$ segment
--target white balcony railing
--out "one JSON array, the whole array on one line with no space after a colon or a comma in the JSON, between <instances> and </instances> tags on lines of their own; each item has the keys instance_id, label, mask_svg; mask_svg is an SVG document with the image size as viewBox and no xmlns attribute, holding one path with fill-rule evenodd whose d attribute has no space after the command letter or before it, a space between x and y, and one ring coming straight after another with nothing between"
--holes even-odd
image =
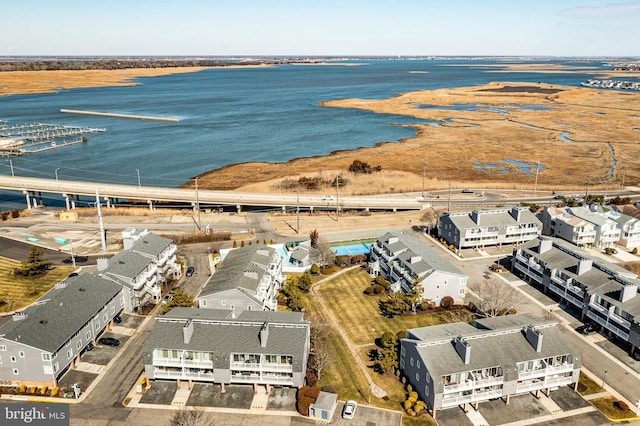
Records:
<instances>
[{"instance_id":1,"label":"white balcony railing","mask_svg":"<svg viewBox=\"0 0 640 426\"><path fill-rule=\"evenodd\" d=\"M293 368L291 364L265 363L253 363L231 362L230 368L234 370L252 371L256 372L263 371L292 372Z\"/></svg>"},{"instance_id":2,"label":"white balcony railing","mask_svg":"<svg viewBox=\"0 0 640 426\"><path fill-rule=\"evenodd\" d=\"M180 359L172 358L164 358L154 357L153 364L159 366L169 366L180 367L182 366L190 368L213 368L213 361L209 360Z\"/></svg>"}]
</instances>

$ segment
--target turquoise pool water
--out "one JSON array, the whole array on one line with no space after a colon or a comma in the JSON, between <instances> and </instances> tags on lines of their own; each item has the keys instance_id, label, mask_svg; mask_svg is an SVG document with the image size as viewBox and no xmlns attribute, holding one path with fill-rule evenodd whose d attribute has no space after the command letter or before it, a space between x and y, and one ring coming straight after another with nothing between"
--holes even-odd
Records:
<instances>
[{"instance_id":1,"label":"turquoise pool water","mask_svg":"<svg viewBox=\"0 0 640 426\"><path fill-rule=\"evenodd\" d=\"M369 254L370 250L370 243L358 243L354 244L335 246L331 247L332 251L338 256L345 255Z\"/></svg>"}]
</instances>

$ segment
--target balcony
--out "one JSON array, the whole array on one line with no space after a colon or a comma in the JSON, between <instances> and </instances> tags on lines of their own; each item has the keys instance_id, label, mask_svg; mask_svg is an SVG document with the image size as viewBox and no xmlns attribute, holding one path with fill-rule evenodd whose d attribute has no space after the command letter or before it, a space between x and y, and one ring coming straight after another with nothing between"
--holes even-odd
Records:
<instances>
[{"instance_id":1,"label":"balcony","mask_svg":"<svg viewBox=\"0 0 640 426\"><path fill-rule=\"evenodd\" d=\"M473 380L468 380L468 381L460 383L451 384L445 385L443 387L443 394L448 394L462 391L472 389L476 386Z\"/></svg>"},{"instance_id":2,"label":"balcony","mask_svg":"<svg viewBox=\"0 0 640 426\"><path fill-rule=\"evenodd\" d=\"M213 372L205 372L197 371L199 372L185 370L181 371L170 371L159 369L154 368L154 379L186 379L199 380L214 381L214 376Z\"/></svg>"},{"instance_id":3,"label":"balcony","mask_svg":"<svg viewBox=\"0 0 640 426\"><path fill-rule=\"evenodd\" d=\"M253 363L231 362L230 368L233 370L254 371L263 371L286 372L292 372L293 370L291 364L265 363Z\"/></svg>"},{"instance_id":4,"label":"balcony","mask_svg":"<svg viewBox=\"0 0 640 426\"><path fill-rule=\"evenodd\" d=\"M213 369L213 361L209 360L200 360L168 358L162 358L154 357L153 362L153 366L172 366L176 367L197 368L206 368Z\"/></svg>"},{"instance_id":5,"label":"balcony","mask_svg":"<svg viewBox=\"0 0 640 426\"><path fill-rule=\"evenodd\" d=\"M452 396L443 396L441 404L441 408L446 408L472 402L475 400L473 394L469 393L471 394L466 395Z\"/></svg>"},{"instance_id":6,"label":"balcony","mask_svg":"<svg viewBox=\"0 0 640 426\"><path fill-rule=\"evenodd\" d=\"M267 376L253 375L231 374L231 383L265 383L279 385L284 385L293 386L293 377L281 377Z\"/></svg>"}]
</instances>

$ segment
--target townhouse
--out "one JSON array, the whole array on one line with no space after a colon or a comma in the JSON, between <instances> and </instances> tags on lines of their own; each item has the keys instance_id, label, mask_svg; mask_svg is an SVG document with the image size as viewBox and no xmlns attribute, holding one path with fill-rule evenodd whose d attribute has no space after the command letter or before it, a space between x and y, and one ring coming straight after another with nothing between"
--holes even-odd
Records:
<instances>
[{"instance_id":1,"label":"townhouse","mask_svg":"<svg viewBox=\"0 0 640 426\"><path fill-rule=\"evenodd\" d=\"M222 384L223 391L226 384L242 384L265 385L268 392L271 385L298 387L303 385L307 364L310 342L310 324L303 319L303 313L260 311L243 311L236 315L227 309L175 308L163 316L156 317L154 327L145 345L142 355L146 378L185 381L191 386L194 381Z\"/></svg>"},{"instance_id":2,"label":"townhouse","mask_svg":"<svg viewBox=\"0 0 640 426\"><path fill-rule=\"evenodd\" d=\"M547 294L554 295L563 302L579 311L583 320L587 318L596 323L611 336L615 336L631 344L631 353L640 343L640 297L637 297L639 281L637 275L617 265L598 258L594 258L589 254L564 241L550 237L540 237L513 249L512 270L519 273L524 279L540 288Z\"/></svg>"},{"instance_id":3,"label":"townhouse","mask_svg":"<svg viewBox=\"0 0 640 426\"><path fill-rule=\"evenodd\" d=\"M503 397L508 405L511 396L529 392L544 392L548 395L556 387L572 384L577 385L581 364L579 352L568 343L554 321L548 321L525 314L478 319L472 325L463 322L411 329L401 341L399 364L401 370L436 419L437 410L460 406L473 405L477 411L480 402Z\"/></svg>"},{"instance_id":4,"label":"townhouse","mask_svg":"<svg viewBox=\"0 0 640 426\"><path fill-rule=\"evenodd\" d=\"M216 271L205 285L198 297L198 307L212 309L222 309L234 311L255 310L277 310L277 294L283 283L285 278L282 272L282 258L273 248L261 244L252 246L230 250Z\"/></svg>"},{"instance_id":5,"label":"townhouse","mask_svg":"<svg viewBox=\"0 0 640 426\"><path fill-rule=\"evenodd\" d=\"M451 297L456 304L463 304L466 288L467 276L418 239L407 234L389 232L379 238L371 247L368 266L369 272L372 276L382 275L391 285L393 292L408 291L412 285L417 284L421 290L423 299L428 299L434 304L439 305L445 297Z\"/></svg>"},{"instance_id":6,"label":"townhouse","mask_svg":"<svg viewBox=\"0 0 640 426\"><path fill-rule=\"evenodd\" d=\"M541 214L541 218L543 225L543 233L546 235L556 236L570 242L579 247L592 247L596 240L596 230L594 224L586 220L577 217L571 214L567 208L553 207L546 207Z\"/></svg>"},{"instance_id":7,"label":"townhouse","mask_svg":"<svg viewBox=\"0 0 640 426\"><path fill-rule=\"evenodd\" d=\"M57 386L58 379L69 369L73 369L80 360L82 354L89 343L94 343L99 335L113 324L113 320L124 308L123 287L97 274L84 274L58 283L31 306L20 312L14 314L12 320L0 326L0 384L8 386Z\"/></svg>"},{"instance_id":8,"label":"townhouse","mask_svg":"<svg viewBox=\"0 0 640 426\"><path fill-rule=\"evenodd\" d=\"M527 207L513 207L509 209L474 210L470 212L448 212L439 217L437 226L438 236L442 238L450 245L459 250L465 248L481 248L485 246L508 244L518 244L532 239L541 234L542 224Z\"/></svg>"},{"instance_id":9,"label":"townhouse","mask_svg":"<svg viewBox=\"0 0 640 426\"><path fill-rule=\"evenodd\" d=\"M623 213L616 205L613 209L608 207L602 208L602 212L608 217L616 222L620 231L620 237L618 244L628 249L632 249L640 247L640 219Z\"/></svg>"},{"instance_id":10,"label":"townhouse","mask_svg":"<svg viewBox=\"0 0 640 426\"><path fill-rule=\"evenodd\" d=\"M127 228L123 233L124 250L119 252L109 259L100 257L97 261L97 269L104 277L124 286L125 312L136 312L147 304L156 304L162 301L162 284L180 275L181 270L176 260L177 248L170 239L158 236L145 230L137 230L133 228Z\"/></svg>"}]
</instances>

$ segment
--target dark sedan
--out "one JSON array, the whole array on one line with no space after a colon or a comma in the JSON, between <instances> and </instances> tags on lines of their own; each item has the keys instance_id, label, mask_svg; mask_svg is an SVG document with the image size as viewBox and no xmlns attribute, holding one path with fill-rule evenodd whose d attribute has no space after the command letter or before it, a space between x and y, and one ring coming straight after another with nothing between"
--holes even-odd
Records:
<instances>
[{"instance_id":1,"label":"dark sedan","mask_svg":"<svg viewBox=\"0 0 640 426\"><path fill-rule=\"evenodd\" d=\"M102 345L111 346L119 346L120 342L118 339L109 337L103 337L98 340L98 343Z\"/></svg>"}]
</instances>

